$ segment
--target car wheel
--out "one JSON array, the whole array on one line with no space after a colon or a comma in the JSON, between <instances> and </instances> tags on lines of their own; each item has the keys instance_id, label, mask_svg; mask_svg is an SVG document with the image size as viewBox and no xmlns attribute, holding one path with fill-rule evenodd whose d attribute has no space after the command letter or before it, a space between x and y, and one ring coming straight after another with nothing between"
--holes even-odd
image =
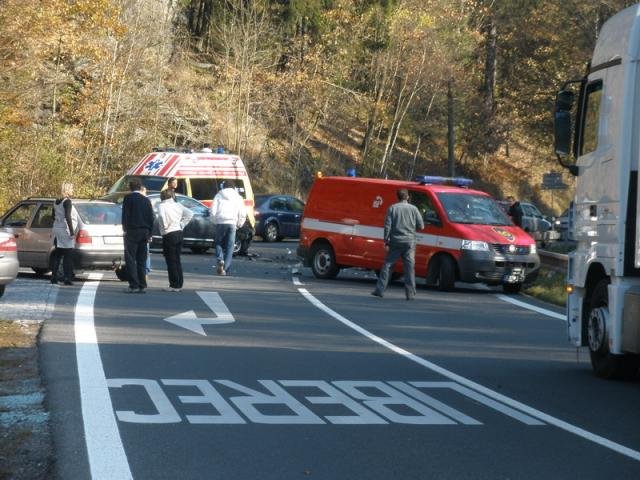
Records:
<instances>
[{"instance_id":1,"label":"car wheel","mask_svg":"<svg viewBox=\"0 0 640 480\"><path fill-rule=\"evenodd\" d=\"M313 246L310 253L311 259L311 265L312 271L315 277L321 279L327 279L334 278L339 272L339 268L336 262L335 254L331 246L327 243L318 243Z\"/></svg>"},{"instance_id":2,"label":"car wheel","mask_svg":"<svg viewBox=\"0 0 640 480\"><path fill-rule=\"evenodd\" d=\"M264 229L264 234L263 239L267 242L275 242L279 237L279 232L278 225L274 222L269 222Z\"/></svg>"},{"instance_id":3,"label":"car wheel","mask_svg":"<svg viewBox=\"0 0 640 480\"><path fill-rule=\"evenodd\" d=\"M516 294L520 292L522 288L523 283L508 283L510 284L505 283L504 285L503 283L503 292L507 294Z\"/></svg>"},{"instance_id":4,"label":"car wheel","mask_svg":"<svg viewBox=\"0 0 640 480\"><path fill-rule=\"evenodd\" d=\"M453 259L447 255L443 255L439 260L438 285L438 289L441 291L450 291L454 289L455 279L455 264Z\"/></svg>"},{"instance_id":5,"label":"car wheel","mask_svg":"<svg viewBox=\"0 0 640 480\"><path fill-rule=\"evenodd\" d=\"M609 349L608 329L610 325L608 303L608 290L609 280L603 279L596 286L586 311L588 345L592 367L596 376L607 379L616 378L629 378L636 374L639 365L638 356L612 354Z\"/></svg>"},{"instance_id":6,"label":"car wheel","mask_svg":"<svg viewBox=\"0 0 640 480\"><path fill-rule=\"evenodd\" d=\"M209 247L204 247L200 246L198 247L191 247L191 251L195 254L201 254L206 253L209 249Z\"/></svg>"},{"instance_id":7,"label":"car wheel","mask_svg":"<svg viewBox=\"0 0 640 480\"><path fill-rule=\"evenodd\" d=\"M43 276L51 270L47 268L44 268L32 267L32 270L35 272L36 276Z\"/></svg>"}]
</instances>

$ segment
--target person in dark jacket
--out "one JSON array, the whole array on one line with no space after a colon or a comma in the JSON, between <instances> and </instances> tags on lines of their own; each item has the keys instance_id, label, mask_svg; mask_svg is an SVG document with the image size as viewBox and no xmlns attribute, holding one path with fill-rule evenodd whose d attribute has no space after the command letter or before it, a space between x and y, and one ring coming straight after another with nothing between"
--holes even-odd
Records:
<instances>
[{"instance_id":1,"label":"person in dark jacket","mask_svg":"<svg viewBox=\"0 0 640 480\"><path fill-rule=\"evenodd\" d=\"M399 202L389 207L385 218L384 229L384 243L387 254L375 288L371 295L382 297L386 288L391 270L396 261L401 257L403 261L403 266L406 300L413 300L416 294L415 279L415 266L416 232L424 228L424 222L421 214L417 207L409 203L409 192L405 189L401 189L396 192Z\"/></svg>"},{"instance_id":2,"label":"person in dark jacket","mask_svg":"<svg viewBox=\"0 0 640 480\"><path fill-rule=\"evenodd\" d=\"M131 193L125 196L122 205L122 223L125 245L125 262L127 266L129 288L124 291L128 293L144 293L147 287L145 271L145 266L148 254L147 245L151 238L154 219L153 209L150 201L141 191L142 186L139 179L135 178L129 182Z\"/></svg>"},{"instance_id":3,"label":"person in dark jacket","mask_svg":"<svg viewBox=\"0 0 640 480\"><path fill-rule=\"evenodd\" d=\"M523 210L518 200L517 202L513 196L510 196L506 199L510 202L510 206L507 213L511 217L514 224L522 228Z\"/></svg>"}]
</instances>

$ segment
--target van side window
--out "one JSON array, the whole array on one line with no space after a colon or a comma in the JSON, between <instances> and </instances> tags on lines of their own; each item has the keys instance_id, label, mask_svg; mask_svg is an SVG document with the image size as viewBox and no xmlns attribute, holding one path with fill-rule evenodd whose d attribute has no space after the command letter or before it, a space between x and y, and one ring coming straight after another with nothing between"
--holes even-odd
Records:
<instances>
[{"instance_id":1,"label":"van side window","mask_svg":"<svg viewBox=\"0 0 640 480\"><path fill-rule=\"evenodd\" d=\"M180 194L187 195L187 190L186 179L182 178L178 178L180 179L177 179L177 185L175 191Z\"/></svg>"},{"instance_id":2,"label":"van side window","mask_svg":"<svg viewBox=\"0 0 640 480\"><path fill-rule=\"evenodd\" d=\"M597 149L600 112L602 99L603 85L602 81L597 81L587 86L583 121L582 136L580 140L580 156L594 151Z\"/></svg>"},{"instance_id":3,"label":"van side window","mask_svg":"<svg viewBox=\"0 0 640 480\"><path fill-rule=\"evenodd\" d=\"M192 197L198 200L209 200L213 198L217 192L216 182L216 178L190 178L191 192Z\"/></svg>"},{"instance_id":4,"label":"van side window","mask_svg":"<svg viewBox=\"0 0 640 480\"><path fill-rule=\"evenodd\" d=\"M416 206L421 213L426 223L431 224L441 224L441 221L435 209L433 202L430 197L426 194L422 192L410 191L410 203Z\"/></svg>"}]
</instances>

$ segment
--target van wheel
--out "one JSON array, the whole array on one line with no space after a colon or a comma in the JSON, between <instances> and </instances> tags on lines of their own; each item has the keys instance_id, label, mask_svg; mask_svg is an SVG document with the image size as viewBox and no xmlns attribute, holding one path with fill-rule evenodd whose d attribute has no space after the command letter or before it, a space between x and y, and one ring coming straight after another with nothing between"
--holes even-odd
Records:
<instances>
[{"instance_id":1,"label":"van wheel","mask_svg":"<svg viewBox=\"0 0 640 480\"><path fill-rule=\"evenodd\" d=\"M522 288L523 283L518 283L508 284L504 283L502 287L503 288L503 292L507 294L516 294L520 292Z\"/></svg>"},{"instance_id":2,"label":"van wheel","mask_svg":"<svg viewBox=\"0 0 640 480\"><path fill-rule=\"evenodd\" d=\"M454 289L455 277L455 264L453 259L447 255L442 255L439 260L438 285L438 289L441 291L451 291Z\"/></svg>"},{"instance_id":3,"label":"van wheel","mask_svg":"<svg viewBox=\"0 0 640 480\"><path fill-rule=\"evenodd\" d=\"M588 342L591 364L596 376L608 379L618 378L623 379L633 377L637 372L639 364L637 355L616 355L611 353L609 349L608 329L610 325L608 305L608 291L609 279L602 279L596 286L588 306L586 314Z\"/></svg>"},{"instance_id":4,"label":"van wheel","mask_svg":"<svg viewBox=\"0 0 640 480\"><path fill-rule=\"evenodd\" d=\"M311 266L314 276L321 279L328 279L336 277L339 271L339 268L336 262L335 254L331 246L327 243L318 243L313 246L310 253L311 259Z\"/></svg>"},{"instance_id":5,"label":"van wheel","mask_svg":"<svg viewBox=\"0 0 640 480\"><path fill-rule=\"evenodd\" d=\"M274 222L269 222L264 229L264 235L263 239L267 242L275 242L279 237L279 232L277 224Z\"/></svg>"}]
</instances>

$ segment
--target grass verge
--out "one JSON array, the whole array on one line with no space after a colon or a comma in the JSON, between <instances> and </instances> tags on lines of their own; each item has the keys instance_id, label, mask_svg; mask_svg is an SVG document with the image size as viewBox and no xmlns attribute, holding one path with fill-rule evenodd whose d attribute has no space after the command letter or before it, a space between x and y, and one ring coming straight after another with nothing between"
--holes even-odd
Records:
<instances>
[{"instance_id":1,"label":"grass verge","mask_svg":"<svg viewBox=\"0 0 640 480\"><path fill-rule=\"evenodd\" d=\"M47 414L42 403L44 392L39 377L37 339L40 328L40 324L0 320L0 479L30 479L37 480L50 478L52 459L51 440Z\"/></svg>"},{"instance_id":2,"label":"grass verge","mask_svg":"<svg viewBox=\"0 0 640 480\"><path fill-rule=\"evenodd\" d=\"M529 285L525 286L524 291L527 294L544 301L560 306L565 306L567 297L565 286L566 284L566 273L551 270L541 267L539 274L535 282Z\"/></svg>"}]
</instances>

